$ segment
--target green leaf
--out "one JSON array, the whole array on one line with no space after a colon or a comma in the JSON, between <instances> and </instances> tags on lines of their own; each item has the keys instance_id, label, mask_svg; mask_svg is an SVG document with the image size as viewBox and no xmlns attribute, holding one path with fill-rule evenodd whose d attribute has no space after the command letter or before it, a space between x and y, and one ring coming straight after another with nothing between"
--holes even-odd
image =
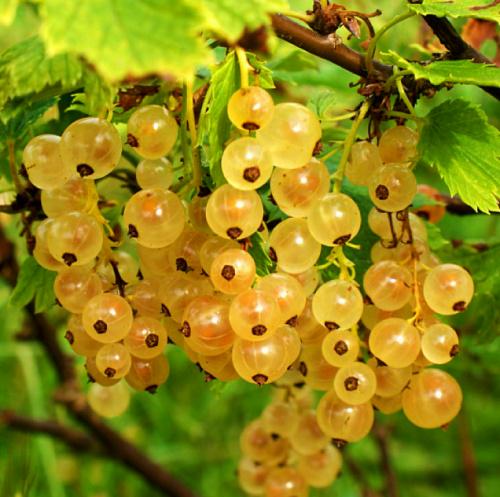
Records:
<instances>
[{"instance_id":1,"label":"green leaf","mask_svg":"<svg viewBox=\"0 0 500 497\"><path fill-rule=\"evenodd\" d=\"M5 131L5 137L14 137L18 143L22 139L25 134L29 132L31 127L43 116L46 111L57 103L57 98L49 98L51 99L41 101L24 103L23 105L16 105L14 101L6 105L0 113L0 122L3 123Z\"/></svg>"},{"instance_id":2,"label":"green leaf","mask_svg":"<svg viewBox=\"0 0 500 497\"><path fill-rule=\"evenodd\" d=\"M256 267L256 271L259 276L264 276L275 271L275 263L271 259L269 255L269 249L265 241L259 232L257 232L250 236L250 243L248 248L248 252L254 259Z\"/></svg>"},{"instance_id":3,"label":"green leaf","mask_svg":"<svg viewBox=\"0 0 500 497\"><path fill-rule=\"evenodd\" d=\"M498 211L497 199L499 192L500 162L499 158L500 142L500 133L488 123L486 114L477 106L462 99L447 100L433 109L426 116L419 143L419 150L422 161L435 168L446 183L452 195L457 194L469 205L484 212Z\"/></svg>"},{"instance_id":4,"label":"green leaf","mask_svg":"<svg viewBox=\"0 0 500 497\"><path fill-rule=\"evenodd\" d=\"M329 114L333 109L337 103L337 98L334 92L327 90L325 90L314 94L308 101L307 106L317 115L320 120L327 119L329 116Z\"/></svg>"},{"instance_id":5,"label":"green leaf","mask_svg":"<svg viewBox=\"0 0 500 497\"><path fill-rule=\"evenodd\" d=\"M44 21L42 28L42 35L49 53L54 55L68 52L82 55L96 67L97 71L109 80L116 81L128 76L139 77L151 73L170 74L180 77L190 77L194 72L197 65L207 62L209 54L199 34L205 23L199 3L195 0L179 0L166 2L162 0L88 0L68 4L67 0L46 0L41 9L41 14Z\"/></svg>"},{"instance_id":6,"label":"green leaf","mask_svg":"<svg viewBox=\"0 0 500 497\"><path fill-rule=\"evenodd\" d=\"M242 35L245 28L255 29L261 26L270 24L270 19L269 14L290 9L287 0L245 0L241 1L229 0L204 0L203 5L207 9L208 27L218 35L230 42L235 42Z\"/></svg>"},{"instance_id":7,"label":"green leaf","mask_svg":"<svg viewBox=\"0 0 500 497\"><path fill-rule=\"evenodd\" d=\"M258 75L258 82L260 87L269 89L270 88L275 88L272 74L273 74L272 70L266 65L265 61L262 60L254 54L248 51L246 54L249 63L255 70Z\"/></svg>"},{"instance_id":8,"label":"green leaf","mask_svg":"<svg viewBox=\"0 0 500 497\"><path fill-rule=\"evenodd\" d=\"M428 244L431 250L435 252L444 249L450 245L450 241L445 238L442 234L440 228L436 224L425 222L427 232L428 236Z\"/></svg>"},{"instance_id":9,"label":"green leaf","mask_svg":"<svg viewBox=\"0 0 500 497\"><path fill-rule=\"evenodd\" d=\"M55 301L55 296L53 288L55 277L56 279L57 273L55 272L45 270L37 288L35 298L35 313L40 313L44 312L48 310L54 305Z\"/></svg>"},{"instance_id":10,"label":"green leaf","mask_svg":"<svg viewBox=\"0 0 500 497\"><path fill-rule=\"evenodd\" d=\"M53 57L48 57L43 44L39 37L35 36L12 46L0 55L0 107L10 100L34 94L46 93L45 98L51 97L74 88L81 84L83 73L83 65L75 56L67 54L60 54Z\"/></svg>"},{"instance_id":11,"label":"green leaf","mask_svg":"<svg viewBox=\"0 0 500 497\"><path fill-rule=\"evenodd\" d=\"M264 219L267 224L271 223L275 221L282 221L289 217L280 209L276 203L271 200L271 196L270 185L268 184L258 190L264 209L265 215Z\"/></svg>"},{"instance_id":12,"label":"green leaf","mask_svg":"<svg viewBox=\"0 0 500 497\"><path fill-rule=\"evenodd\" d=\"M7 26L11 24L14 20L18 5L19 1L17 0L0 0L0 25L4 25Z\"/></svg>"},{"instance_id":13,"label":"green leaf","mask_svg":"<svg viewBox=\"0 0 500 497\"><path fill-rule=\"evenodd\" d=\"M27 257L23 262L20 269L16 285L10 297L9 304L16 308L23 308L35 298L35 312L39 313L45 311L53 305L55 301L55 297L53 291L53 284L57 274L40 266L33 257Z\"/></svg>"},{"instance_id":14,"label":"green leaf","mask_svg":"<svg viewBox=\"0 0 500 497\"><path fill-rule=\"evenodd\" d=\"M500 87L500 69L493 65L489 65L480 63L475 63L469 60L460 60L438 61L422 65L418 63L408 61L393 51L383 54L383 60L387 63L398 66L413 73L416 79L428 79L432 84L437 85L447 82L478 85L479 86L491 86Z\"/></svg>"},{"instance_id":15,"label":"green leaf","mask_svg":"<svg viewBox=\"0 0 500 497\"><path fill-rule=\"evenodd\" d=\"M220 162L225 144L230 137L231 123L227 115L227 104L231 96L239 87L239 71L234 52L230 52L223 63L213 72L209 89L205 98L201 112L199 124L199 144L204 148L204 155L209 167L211 177L216 187L220 186L226 182L222 173Z\"/></svg>"},{"instance_id":16,"label":"green leaf","mask_svg":"<svg viewBox=\"0 0 500 497\"><path fill-rule=\"evenodd\" d=\"M425 15L432 14L440 17L447 16L455 18L466 17L472 17L500 22L500 8L497 2L490 0L423 0L422 4L407 4L410 9L418 14Z\"/></svg>"}]
</instances>

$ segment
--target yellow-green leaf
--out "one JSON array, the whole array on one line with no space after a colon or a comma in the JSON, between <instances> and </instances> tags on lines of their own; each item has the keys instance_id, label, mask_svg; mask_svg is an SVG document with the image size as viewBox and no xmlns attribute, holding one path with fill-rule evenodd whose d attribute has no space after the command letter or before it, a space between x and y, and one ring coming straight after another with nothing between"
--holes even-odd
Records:
<instances>
[{"instance_id":1,"label":"yellow-green leaf","mask_svg":"<svg viewBox=\"0 0 500 497\"><path fill-rule=\"evenodd\" d=\"M491 0L423 0L422 4L409 4L408 7L416 13L424 15L432 14L440 17L447 16L456 18L463 17L471 17L485 19L500 22L500 4Z\"/></svg>"},{"instance_id":2,"label":"yellow-green leaf","mask_svg":"<svg viewBox=\"0 0 500 497\"><path fill-rule=\"evenodd\" d=\"M268 25L270 22L269 14L274 12L285 11L289 9L288 0L204 0L202 4L206 7L208 23L208 27L218 35L230 42L236 41L241 35L245 28L254 29L262 25Z\"/></svg>"},{"instance_id":3,"label":"yellow-green leaf","mask_svg":"<svg viewBox=\"0 0 500 497\"><path fill-rule=\"evenodd\" d=\"M422 64L408 61L394 52L391 51L383 55L384 61L410 71L414 74L416 79L427 79L433 84L437 85L446 82L500 87L500 69L493 65L489 65L481 63L475 63L469 60L453 60L439 61Z\"/></svg>"},{"instance_id":4,"label":"yellow-green leaf","mask_svg":"<svg viewBox=\"0 0 500 497\"><path fill-rule=\"evenodd\" d=\"M39 37L35 36L12 46L0 55L0 106L9 100L44 91L52 87L56 94L60 94L80 83L83 75L83 67L81 63L75 56L68 54L60 54L53 57L48 57L43 44Z\"/></svg>"},{"instance_id":5,"label":"yellow-green leaf","mask_svg":"<svg viewBox=\"0 0 500 497\"><path fill-rule=\"evenodd\" d=\"M500 132L488 123L487 116L481 108L463 99L447 100L433 109L426 116L419 143L419 151L422 161L436 168L452 194L458 194L463 201L475 209L485 212L498 211L498 200L500 193Z\"/></svg>"},{"instance_id":6,"label":"yellow-green leaf","mask_svg":"<svg viewBox=\"0 0 500 497\"><path fill-rule=\"evenodd\" d=\"M42 35L50 54L70 52L84 56L107 79L111 81L120 80L128 76L137 77L152 73L156 73L166 76L187 77L193 74L197 66L209 60L209 52L204 45L200 32L206 24L198 1L194 0L92 0L69 2L65 0L45 0L41 9L43 21Z\"/></svg>"},{"instance_id":7,"label":"yellow-green leaf","mask_svg":"<svg viewBox=\"0 0 500 497\"><path fill-rule=\"evenodd\" d=\"M4 25L7 26L11 24L14 19L17 9L18 4L18 0L0 0L0 25Z\"/></svg>"}]
</instances>

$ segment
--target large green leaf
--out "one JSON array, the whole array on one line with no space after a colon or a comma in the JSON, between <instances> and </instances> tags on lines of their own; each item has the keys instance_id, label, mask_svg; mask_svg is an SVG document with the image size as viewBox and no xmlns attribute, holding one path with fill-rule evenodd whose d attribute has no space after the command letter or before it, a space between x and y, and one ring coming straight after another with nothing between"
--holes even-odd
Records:
<instances>
[{"instance_id":1,"label":"large green leaf","mask_svg":"<svg viewBox=\"0 0 500 497\"><path fill-rule=\"evenodd\" d=\"M475 63L469 60L458 60L438 61L423 65L415 62L408 61L391 50L390 52L382 55L385 62L396 65L406 70L410 70L415 75L416 79L427 79L433 84L438 85L444 82L448 82L470 84L481 86L491 86L500 87L500 69L493 65L489 65L480 63Z\"/></svg>"},{"instance_id":2,"label":"large green leaf","mask_svg":"<svg viewBox=\"0 0 500 497\"><path fill-rule=\"evenodd\" d=\"M9 304L16 308L21 308L25 306L35 298L35 313L43 312L51 307L55 302L55 297L53 291L53 283L57 274L54 272L46 270L39 265L33 257L28 257L23 261L20 270L16 285L10 297Z\"/></svg>"},{"instance_id":3,"label":"large green leaf","mask_svg":"<svg viewBox=\"0 0 500 497\"><path fill-rule=\"evenodd\" d=\"M14 19L16 12L18 4L18 0L0 0L0 25L10 25Z\"/></svg>"},{"instance_id":4,"label":"large green leaf","mask_svg":"<svg viewBox=\"0 0 500 497\"><path fill-rule=\"evenodd\" d=\"M169 74L181 77L191 76L198 64L206 62L209 54L200 36L200 32L206 23L197 0L177 0L173 1L157 0L91 0L71 2L64 0L46 0L41 9L43 19L42 34L50 54L64 53L68 52L83 55L106 79L114 81L129 76L136 77L151 73Z\"/></svg>"},{"instance_id":5,"label":"large green leaf","mask_svg":"<svg viewBox=\"0 0 500 497\"><path fill-rule=\"evenodd\" d=\"M500 133L488 123L486 114L477 106L461 99L447 100L431 110L425 119L425 124L422 128L419 149L422 161L436 168L452 194L457 194L469 205L484 212L498 211L498 204L500 168L499 152L500 148Z\"/></svg>"},{"instance_id":6,"label":"large green leaf","mask_svg":"<svg viewBox=\"0 0 500 497\"><path fill-rule=\"evenodd\" d=\"M440 17L447 16L456 18L463 17L472 17L491 20L498 22L500 21L500 5L496 2L489 0L423 0L422 4L409 4L408 7L415 12L422 15L432 14Z\"/></svg>"},{"instance_id":7,"label":"large green leaf","mask_svg":"<svg viewBox=\"0 0 500 497\"><path fill-rule=\"evenodd\" d=\"M199 143L203 146L204 156L209 166L211 177L214 182L215 186L219 186L225 182L221 169L220 163L225 143L230 138L231 124L227 114L227 104L231 96L239 87L239 71L234 52L231 52L220 66L213 72L209 89L205 98L199 122Z\"/></svg>"},{"instance_id":8,"label":"large green leaf","mask_svg":"<svg viewBox=\"0 0 500 497\"><path fill-rule=\"evenodd\" d=\"M61 54L51 57L47 57L44 46L39 37L34 36L11 47L0 55L0 106L9 100L34 94L38 94L43 91L50 93L51 88L53 94L46 96L52 96L72 89L81 83L84 69L81 63L75 56L67 54Z\"/></svg>"},{"instance_id":9,"label":"large green leaf","mask_svg":"<svg viewBox=\"0 0 500 497\"><path fill-rule=\"evenodd\" d=\"M242 34L245 28L254 29L262 25L266 25L270 23L269 13L283 11L289 9L288 0L245 0L241 1L231 0L204 0L203 4L207 10L208 24L209 28L223 38L230 42L236 41Z\"/></svg>"}]
</instances>

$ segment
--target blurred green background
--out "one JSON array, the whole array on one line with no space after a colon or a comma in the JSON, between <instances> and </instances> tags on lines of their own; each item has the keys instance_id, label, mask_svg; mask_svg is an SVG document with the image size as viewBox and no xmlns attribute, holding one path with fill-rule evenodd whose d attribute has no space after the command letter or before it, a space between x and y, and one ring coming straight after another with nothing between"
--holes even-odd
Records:
<instances>
[{"instance_id":1,"label":"blurred green background","mask_svg":"<svg viewBox=\"0 0 500 497\"><path fill-rule=\"evenodd\" d=\"M377 422L388 427L390 455L396 471L401 495L411 497L432 497L436 496L475 497L465 481L471 471L466 462L472 456L476 466L480 496L496 496L500 490L498 416L500 405L500 386L498 382L500 351L498 308L499 287L498 250L482 255L442 244L440 256L474 268L485 292L455 324L461 329L462 352L446 369L458 379L464 392L463 411L447 430L421 430L409 424L400 412L392 416L377 415ZM127 414L109 422L112 426L197 491L201 497L242 496L234 476L239 454L238 439L242 428L260 413L272 394L272 387L259 388L241 381L225 384L204 382L203 375L172 345L167 352L173 368L169 380L155 395L135 394ZM161 495L121 465L88 455L75 455L50 438L23 434L6 429L0 424L0 496L64 497L75 496L96 497ZM51 399L58 380L39 345L14 341L14 334L23 327L22 315L7 304L10 288L0 279L0 409L10 409L40 418L53 418L72 425L65 411ZM276 44L269 65L289 98L303 99L325 89L335 91L338 113L350 110L361 98L347 85L357 79L331 63L320 61L281 42ZM444 238L493 246L499 243L498 216L477 215L460 217L447 215L439 225ZM383 484L380 453L372 436L345 449L361 468L371 486L381 488ZM461 86L441 93L431 101L420 101L416 111L422 114L446 98L461 96L482 106L493 124L500 122L500 103L477 88ZM418 57L418 49L411 45L422 39L421 23L415 18L395 27L381 41L380 50L391 49L410 57ZM36 32L37 22L32 6L23 4L19 9L14 24L8 28L0 28L0 51ZM312 496L362 496L362 487L345 467L341 475L331 489L311 492ZM373 21L377 28L401 10L403 2L390 0L360 1L348 4L366 12L380 8L384 14ZM64 313L54 308L49 318L59 326L62 346L70 353L69 346L63 341ZM420 180L441 187L435 175L423 169ZM484 54L494 56L496 47L493 41L485 43ZM309 1L291 2L296 10L309 8ZM12 223L6 226L10 236L15 239L18 227ZM80 365L82 386L85 379Z\"/></svg>"}]
</instances>

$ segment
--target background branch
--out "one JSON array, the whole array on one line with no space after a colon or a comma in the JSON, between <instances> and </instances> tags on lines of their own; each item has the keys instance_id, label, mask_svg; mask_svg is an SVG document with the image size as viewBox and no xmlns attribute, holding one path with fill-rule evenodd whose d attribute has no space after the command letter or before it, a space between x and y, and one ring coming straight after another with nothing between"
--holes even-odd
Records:
<instances>
[{"instance_id":1,"label":"background branch","mask_svg":"<svg viewBox=\"0 0 500 497\"><path fill-rule=\"evenodd\" d=\"M376 424L374 427L372 432L378 447L380 456L380 467L385 479L385 488L383 494L387 497L398 497L399 493L398 488L397 477L391 462L389 448L389 443L390 429L387 425Z\"/></svg>"},{"instance_id":2,"label":"background branch","mask_svg":"<svg viewBox=\"0 0 500 497\"><path fill-rule=\"evenodd\" d=\"M61 424L54 420L40 420L18 414L8 410L2 410L0 413L0 425L4 425L12 429L17 430L22 432L46 434L65 443L70 448L78 452L86 452L96 448L95 440L83 433L79 431Z\"/></svg>"},{"instance_id":3,"label":"background branch","mask_svg":"<svg viewBox=\"0 0 500 497\"><path fill-rule=\"evenodd\" d=\"M448 19L431 15L422 16L443 45L448 49L451 59L458 60L472 60L478 63L493 64L493 62L481 53L472 47L464 41ZM482 89L497 99L500 99L500 88L481 86Z\"/></svg>"},{"instance_id":4,"label":"background branch","mask_svg":"<svg viewBox=\"0 0 500 497\"><path fill-rule=\"evenodd\" d=\"M352 459L346 451L343 451L343 459L349 471L352 475L360 488L363 497L382 497L380 493L371 487L363 471L359 465Z\"/></svg>"}]
</instances>

